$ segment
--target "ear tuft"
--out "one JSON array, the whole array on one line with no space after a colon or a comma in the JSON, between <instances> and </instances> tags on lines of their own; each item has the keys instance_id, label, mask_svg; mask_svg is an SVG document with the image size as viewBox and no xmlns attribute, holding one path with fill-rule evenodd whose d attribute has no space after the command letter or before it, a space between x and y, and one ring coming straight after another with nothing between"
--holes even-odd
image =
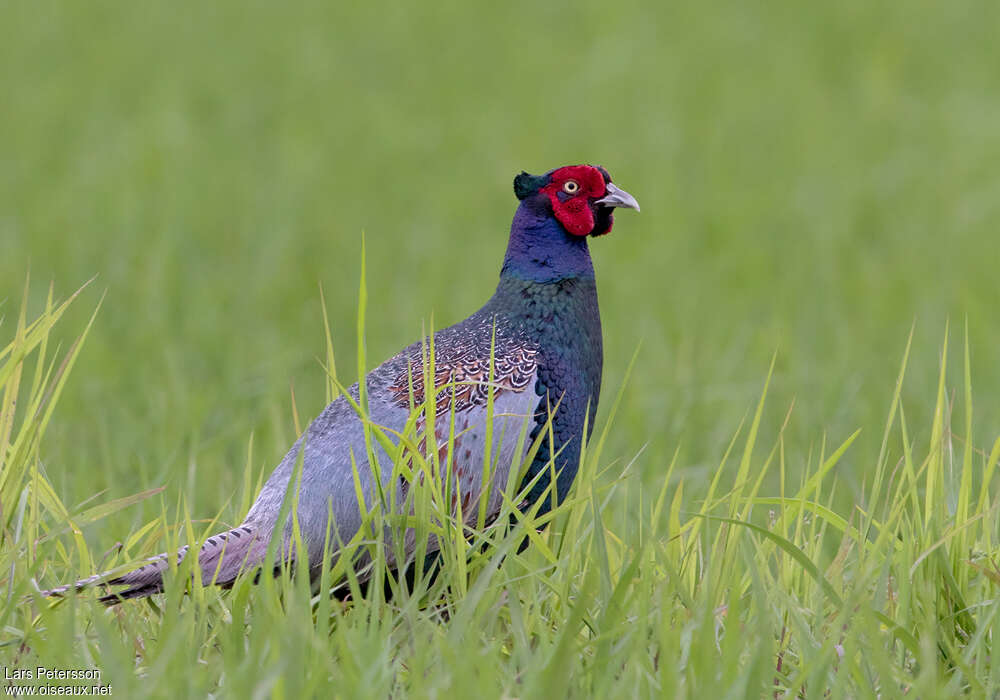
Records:
<instances>
[{"instance_id":1,"label":"ear tuft","mask_svg":"<svg viewBox=\"0 0 1000 700\"><path fill-rule=\"evenodd\" d=\"M520 201L538 192L548 181L548 177L543 175L539 176L533 175L523 171L514 178L513 188L516 196Z\"/></svg>"}]
</instances>

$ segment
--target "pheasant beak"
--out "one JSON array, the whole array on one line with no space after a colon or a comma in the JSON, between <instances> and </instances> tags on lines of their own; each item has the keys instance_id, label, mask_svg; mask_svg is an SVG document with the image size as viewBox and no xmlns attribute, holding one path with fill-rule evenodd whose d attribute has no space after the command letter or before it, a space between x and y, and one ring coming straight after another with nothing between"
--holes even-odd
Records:
<instances>
[{"instance_id":1,"label":"pheasant beak","mask_svg":"<svg viewBox=\"0 0 1000 700\"><path fill-rule=\"evenodd\" d=\"M596 200L596 203L602 205L613 208L617 207L630 208L639 211L641 210L637 201L632 195L616 186L612 183L608 182L606 185L606 194L603 198Z\"/></svg>"}]
</instances>

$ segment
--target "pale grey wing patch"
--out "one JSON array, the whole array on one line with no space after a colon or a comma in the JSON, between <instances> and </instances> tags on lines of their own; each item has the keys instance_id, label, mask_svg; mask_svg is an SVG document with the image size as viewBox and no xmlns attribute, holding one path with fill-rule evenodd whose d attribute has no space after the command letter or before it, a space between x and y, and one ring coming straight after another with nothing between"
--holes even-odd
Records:
<instances>
[{"instance_id":1,"label":"pale grey wing patch","mask_svg":"<svg viewBox=\"0 0 1000 700\"><path fill-rule=\"evenodd\" d=\"M531 434L535 421L535 415L540 399L533 390L515 393L506 393L495 398L492 426L493 453L488 459L485 453L486 411L482 409L482 422L472 427L462 440L463 446L471 441L471 446L457 453L454 465L456 480L463 495L463 516L466 523L472 525L477 523L481 500L486 501L485 522L490 523L501 510L504 492L512 499L516 494L507 492L509 488L517 489L519 473L526 467L524 460L530 449L532 441ZM469 508L464 505L464 499L469 500Z\"/></svg>"},{"instance_id":2,"label":"pale grey wing patch","mask_svg":"<svg viewBox=\"0 0 1000 700\"><path fill-rule=\"evenodd\" d=\"M339 547L355 538L362 524L362 510L370 511L382 493L391 489L394 457L375 436L371 436L371 447L378 466L373 471L366 442L364 425L353 407L343 396L329 405L313 422L302 437L295 444L269 478L247 516L247 524L270 532L277 521L286 493L296 501L299 531L308 552L310 568L317 569L321 566L324 550L331 550L335 561ZM371 420L393 444L398 441L395 435L403 431L410 414L408 410L377 399L385 389L374 372L369 378L369 413ZM281 528L285 548L292 540L292 519L290 515ZM301 483L296 494L288 488L300 475ZM364 510L359 506L355 478L364 500ZM352 386L349 392L357 402L357 386Z\"/></svg>"},{"instance_id":3,"label":"pale grey wing patch","mask_svg":"<svg viewBox=\"0 0 1000 700\"><path fill-rule=\"evenodd\" d=\"M450 496L450 514L454 517L461 513L462 520L469 527L477 527L482 503L485 525L493 522L502 509L505 493L512 499L516 494L507 491L518 487L520 473L525 466L524 459L530 450L532 442L531 434L540 397L532 390L509 391L495 393L494 400L490 452L487 456L487 429L488 419L486 406L473 405L454 413L454 435L450 412L435 420L435 441L442 485L446 490L442 496ZM399 481L396 501L401 507L405 505L412 485L401 477ZM411 556L416 548L416 532L411 529L406 532L405 552ZM418 419L419 450L426 456L430 456L426 432L419 432L423 419ZM439 546L435 538L431 536L427 551L436 551ZM534 387L534 376L528 386Z\"/></svg>"}]
</instances>

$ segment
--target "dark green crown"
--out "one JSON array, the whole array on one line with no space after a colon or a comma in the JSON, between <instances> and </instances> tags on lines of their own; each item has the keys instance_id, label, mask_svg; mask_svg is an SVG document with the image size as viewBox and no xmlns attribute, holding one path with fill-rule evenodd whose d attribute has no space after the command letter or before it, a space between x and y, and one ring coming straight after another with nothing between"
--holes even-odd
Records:
<instances>
[{"instance_id":1,"label":"dark green crown","mask_svg":"<svg viewBox=\"0 0 1000 700\"><path fill-rule=\"evenodd\" d=\"M516 176L513 183L515 194L520 201L536 193L549 182L549 175L532 175L522 170L522 173Z\"/></svg>"}]
</instances>

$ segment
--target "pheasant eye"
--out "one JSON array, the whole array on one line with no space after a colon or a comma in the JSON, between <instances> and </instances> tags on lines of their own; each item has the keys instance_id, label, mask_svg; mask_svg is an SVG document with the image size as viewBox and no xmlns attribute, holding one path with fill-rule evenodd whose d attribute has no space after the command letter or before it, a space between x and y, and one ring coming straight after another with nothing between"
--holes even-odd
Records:
<instances>
[{"instance_id":1,"label":"pheasant eye","mask_svg":"<svg viewBox=\"0 0 1000 700\"><path fill-rule=\"evenodd\" d=\"M569 194L574 194L578 192L580 188L579 184L574 180L567 180L563 186L563 191Z\"/></svg>"}]
</instances>

